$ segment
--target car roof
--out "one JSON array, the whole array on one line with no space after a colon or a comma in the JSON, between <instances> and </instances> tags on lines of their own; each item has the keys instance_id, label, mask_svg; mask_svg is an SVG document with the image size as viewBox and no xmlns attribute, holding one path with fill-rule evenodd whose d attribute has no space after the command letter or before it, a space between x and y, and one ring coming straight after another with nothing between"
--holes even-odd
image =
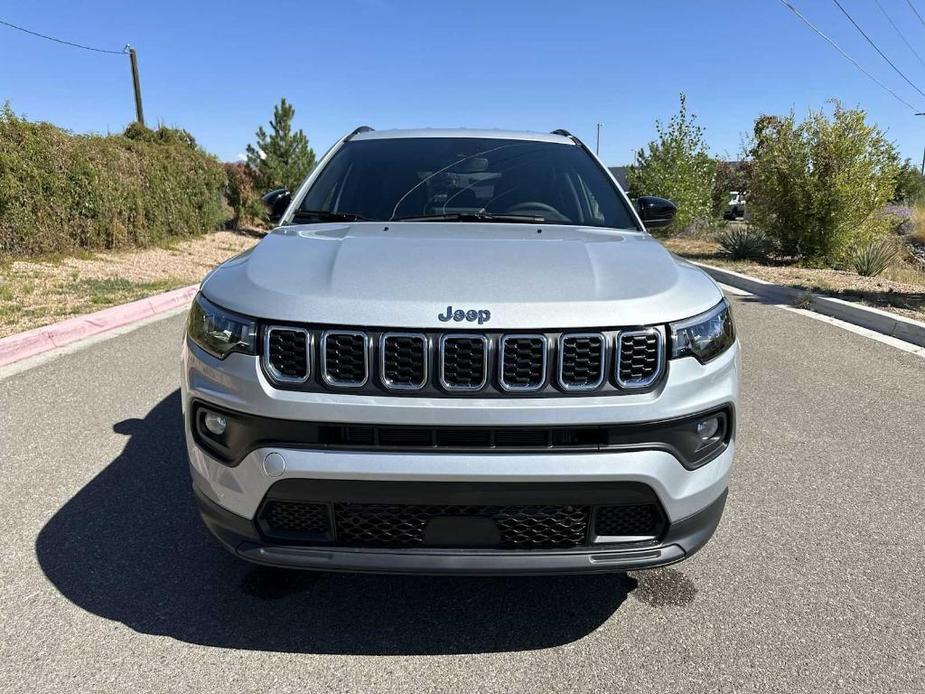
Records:
<instances>
[{"instance_id":1,"label":"car roof","mask_svg":"<svg viewBox=\"0 0 925 694\"><path fill-rule=\"evenodd\" d=\"M575 141L571 138L557 133L542 133L523 131L514 131L491 129L467 129L463 128L449 129L426 128L419 129L368 130L356 133L350 139L354 141L382 139L417 138L467 138L508 139L558 143L574 145Z\"/></svg>"}]
</instances>

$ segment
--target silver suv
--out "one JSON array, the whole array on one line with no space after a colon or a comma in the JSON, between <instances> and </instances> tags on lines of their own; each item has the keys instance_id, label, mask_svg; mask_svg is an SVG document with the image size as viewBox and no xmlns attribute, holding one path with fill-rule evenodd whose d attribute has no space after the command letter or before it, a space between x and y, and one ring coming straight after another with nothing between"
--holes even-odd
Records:
<instances>
[{"instance_id":1,"label":"silver suv","mask_svg":"<svg viewBox=\"0 0 925 694\"><path fill-rule=\"evenodd\" d=\"M692 555L711 537L721 518L733 456L740 354L729 307L719 287L705 273L669 254L644 228L670 222L675 207L660 198L641 199L636 210L605 167L581 142L563 130L550 134L464 130L376 131L361 127L335 145L296 192L277 191L269 199L280 225L250 251L227 261L206 278L192 307L183 348L182 402L193 483L203 519L222 544L242 559L278 566L343 571L497 574L623 571L671 564Z\"/></svg>"}]
</instances>

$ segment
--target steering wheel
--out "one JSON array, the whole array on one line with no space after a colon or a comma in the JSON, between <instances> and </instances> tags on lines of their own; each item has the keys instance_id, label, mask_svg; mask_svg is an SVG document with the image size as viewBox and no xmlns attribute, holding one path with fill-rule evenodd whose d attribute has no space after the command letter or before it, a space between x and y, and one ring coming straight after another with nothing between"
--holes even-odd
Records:
<instances>
[{"instance_id":1,"label":"steering wheel","mask_svg":"<svg viewBox=\"0 0 925 694\"><path fill-rule=\"evenodd\" d=\"M530 211L541 211L550 213L560 220L565 220L569 219L551 205L537 201L526 201L515 204L505 211L511 213Z\"/></svg>"}]
</instances>

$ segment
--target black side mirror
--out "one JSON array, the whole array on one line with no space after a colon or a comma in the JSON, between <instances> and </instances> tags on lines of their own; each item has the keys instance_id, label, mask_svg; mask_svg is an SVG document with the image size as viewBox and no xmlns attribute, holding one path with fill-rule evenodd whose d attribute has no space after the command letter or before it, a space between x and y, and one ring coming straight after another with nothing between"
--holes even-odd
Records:
<instances>
[{"instance_id":1,"label":"black side mirror","mask_svg":"<svg viewBox=\"0 0 925 694\"><path fill-rule=\"evenodd\" d=\"M291 202L291 193L286 188L279 188L271 191L262 196L262 200L268 209L268 218L271 223L275 223L280 220Z\"/></svg>"},{"instance_id":2,"label":"black side mirror","mask_svg":"<svg viewBox=\"0 0 925 694\"><path fill-rule=\"evenodd\" d=\"M660 228L669 226L673 221L677 212L677 208L674 203L664 198L653 196L642 196L637 199L636 204L641 218L647 228Z\"/></svg>"}]
</instances>

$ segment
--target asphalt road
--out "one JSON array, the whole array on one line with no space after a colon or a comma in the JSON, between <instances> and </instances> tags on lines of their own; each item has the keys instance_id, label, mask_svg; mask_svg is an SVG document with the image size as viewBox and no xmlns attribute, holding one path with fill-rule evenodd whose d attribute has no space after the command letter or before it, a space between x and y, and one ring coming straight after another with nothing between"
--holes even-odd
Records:
<instances>
[{"instance_id":1,"label":"asphalt road","mask_svg":"<svg viewBox=\"0 0 925 694\"><path fill-rule=\"evenodd\" d=\"M674 568L621 576L488 579L319 575L272 571L248 566L223 552L208 536L195 514L181 438L177 357L182 318L169 318L0 381L0 528L0 691L150 691L485 692L658 691L851 691L903 693L925 690L925 360L827 324L746 298L735 300L745 368L739 452L724 520L716 536L700 554Z\"/></svg>"}]
</instances>

